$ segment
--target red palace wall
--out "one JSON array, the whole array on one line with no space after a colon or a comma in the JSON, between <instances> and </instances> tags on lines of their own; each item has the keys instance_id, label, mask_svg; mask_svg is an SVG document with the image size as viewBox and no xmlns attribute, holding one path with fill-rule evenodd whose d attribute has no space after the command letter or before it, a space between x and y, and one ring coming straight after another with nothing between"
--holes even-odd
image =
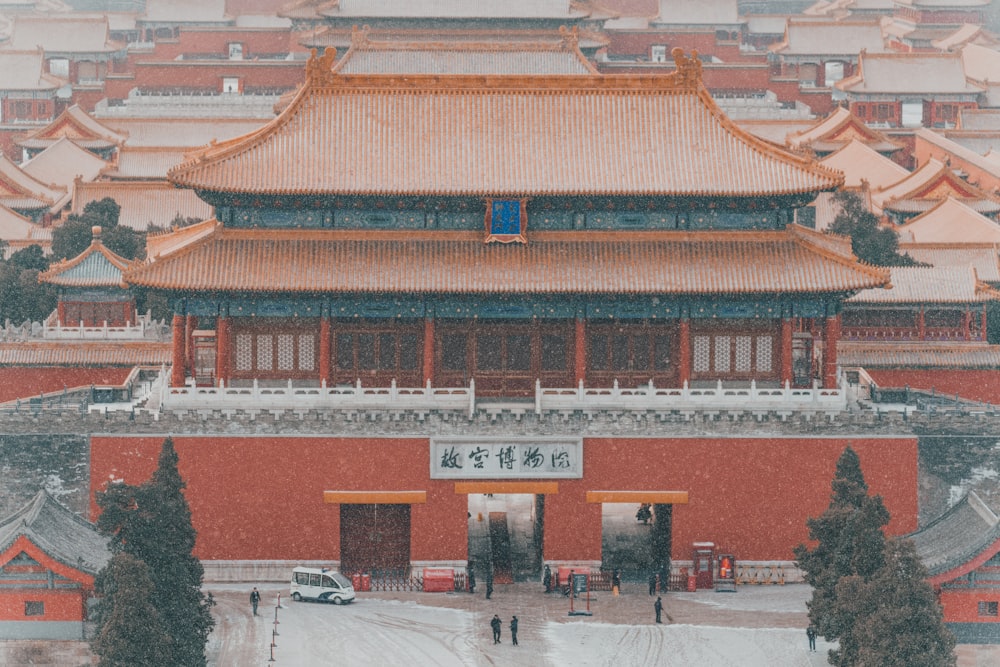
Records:
<instances>
[{"instance_id":1,"label":"red palace wall","mask_svg":"<svg viewBox=\"0 0 1000 667\"><path fill-rule=\"evenodd\" d=\"M86 387L93 385L101 385L122 386L131 372L132 368L111 368L47 367L42 368L28 367L9 367L0 369L0 402L12 401L19 398L35 397L42 393L60 392L67 388Z\"/></svg>"},{"instance_id":2,"label":"red palace wall","mask_svg":"<svg viewBox=\"0 0 1000 667\"><path fill-rule=\"evenodd\" d=\"M176 437L174 441L198 537L196 552L201 559L339 560L339 506L323 503L323 491L427 491L427 503L411 505L411 560L461 560L467 557L467 497L454 493L454 480L429 480L429 445L426 439L351 439L291 437ZM791 560L793 546L807 539L806 518L820 514L829 504L830 481L847 439L736 438L732 439L586 439L584 443L584 479L558 481L558 493L546 495L544 557L550 560L601 560L601 505L586 502L586 491L668 490L689 492L689 504L674 506L673 530L674 558L689 558L691 541L710 540L744 560ZM896 535L917 529L917 439L895 439L852 439L872 493L882 495L893 518L888 531ZM93 437L91 449L91 488L98 491L110 477L137 484L151 475L163 438Z\"/></svg>"},{"instance_id":3,"label":"red palace wall","mask_svg":"<svg viewBox=\"0 0 1000 667\"><path fill-rule=\"evenodd\" d=\"M980 616L978 605L979 601L1000 601L1000 591L994 590L972 589L974 590L942 590L939 596L945 621L951 623L1000 623L1000 617Z\"/></svg>"},{"instance_id":4,"label":"red palace wall","mask_svg":"<svg viewBox=\"0 0 1000 667\"><path fill-rule=\"evenodd\" d=\"M952 397L956 395L968 400L992 403L997 403L1000 396L1000 371L992 370L868 370L871 376L880 387L888 387L901 388L907 386L911 388L929 391L932 389L938 394Z\"/></svg>"},{"instance_id":5,"label":"red palace wall","mask_svg":"<svg viewBox=\"0 0 1000 667\"><path fill-rule=\"evenodd\" d=\"M82 621L84 604L81 590L63 591L40 589L29 589L27 590L13 590L0 592L0 621ZM40 601L44 603L44 615L32 616L25 616L25 605L26 601Z\"/></svg>"}]
</instances>

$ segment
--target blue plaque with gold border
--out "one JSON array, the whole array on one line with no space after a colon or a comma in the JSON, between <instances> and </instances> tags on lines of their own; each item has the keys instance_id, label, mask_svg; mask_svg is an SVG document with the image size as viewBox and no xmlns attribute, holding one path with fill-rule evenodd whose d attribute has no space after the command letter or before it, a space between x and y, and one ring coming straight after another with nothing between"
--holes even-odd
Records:
<instances>
[{"instance_id":1,"label":"blue plaque with gold border","mask_svg":"<svg viewBox=\"0 0 1000 667\"><path fill-rule=\"evenodd\" d=\"M488 199L486 209L486 235L485 242L514 243L527 243L525 234L527 220L525 199Z\"/></svg>"}]
</instances>

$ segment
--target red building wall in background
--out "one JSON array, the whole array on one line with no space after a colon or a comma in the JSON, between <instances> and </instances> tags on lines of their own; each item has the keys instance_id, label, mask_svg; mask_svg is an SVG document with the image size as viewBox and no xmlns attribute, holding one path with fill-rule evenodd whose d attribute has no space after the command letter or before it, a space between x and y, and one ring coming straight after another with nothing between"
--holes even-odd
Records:
<instances>
[{"instance_id":1,"label":"red building wall in background","mask_svg":"<svg viewBox=\"0 0 1000 667\"><path fill-rule=\"evenodd\" d=\"M867 370L871 376L880 387L907 387L929 391L933 390L938 394L948 396L958 395L966 400L996 403L1000 400L1000 371L994 370Z\"/></svg>"},{"instance_id":2,"label":"red building wall in background","mask_svg":"<svg viewBox=\"0 0 1000 667\"><path fill-rule=\"evenodd\" d=\"M202 559L339 560L339 506L323 502L323 491L427 491L427 503L411 505L411 560L420 561L467 559L467 496L455 493L454 480L431 480L428 439L289 437L174 437L198 539L195 553ZM829 504L830 484L837 459L849 441L844 439L789 438L677 439L586 439L584 443L584 479L558 481L558 493L546 496L544 558L551 560L599 560L601 552L601 505L586 502L587 490L673 490L689 492L689 504L675 506L673 518L674 558L687 559L691 541L710 540L744 560L791 560L793 546L807 539L806 518L820 514ZM892 516L889 532L906 534L917 527L917 447L915 438L852 440L872 492L882 495ZM139 484L152 474L163 438L93 437L91 448L91 487L99 491L110 478Z\"/></svg>"},{"instance_id":3,"label":"red building wall in background","mask_svg":"<svg viewBox=\"0 0 1000 667\"><path fill-rule=\"evenodd\" d=\"M1000 623L1000 616L985 616L979 614L979 602L995 602L1000 601L1000 590L978 589L971 589L967 590L941 590L939 596L942 607L945 621L951 623Z\"/></svg>"},{"instance_id":4,"label":"red building wall in background","mask_svg":"<svg viewBox=\"0 0 1000 667\"><path fill-rule=\"evenodd\" d=\"M132 371L132 367L124 368L46 367L36 367L19 366L0 368L0 402L5 402L28 396L33 397L43 393L60 392L67 388L86 387L92 385L102 385L121 386Z\"/></svg>"},{"instance_id":5,"label":"red building wall in background","mask_svg":"<svg viewBox=\"0 0 1000 667\"><path fill-rule=\"evenodd\" d=\"M32 621L36 622L57 621L84 621L84 593L78 590L32 589L14 589L0 592L0 621ZM26 602L42 602L44 606L44 614L29 616L25 616Z\"/></svg>"}]
</instances>

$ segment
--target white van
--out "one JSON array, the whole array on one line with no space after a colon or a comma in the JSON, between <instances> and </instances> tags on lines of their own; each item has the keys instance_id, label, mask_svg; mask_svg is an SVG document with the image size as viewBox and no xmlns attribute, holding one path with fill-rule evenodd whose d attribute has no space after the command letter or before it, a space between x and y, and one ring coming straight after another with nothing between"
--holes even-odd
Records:
<instances>
[{"instance_id":1,"label":"white van","mask_svg":"<svg viewBox=\"0 0 1000 667\"><path fill-rule=\"evenodd\" d=\"M355 598L355 592L350 580L338 572L327 568L300 567L294 567L291 582L291 596L294 601L309 600L331 602L338 605L352 602Z\"/></svg>"}]
</instances>

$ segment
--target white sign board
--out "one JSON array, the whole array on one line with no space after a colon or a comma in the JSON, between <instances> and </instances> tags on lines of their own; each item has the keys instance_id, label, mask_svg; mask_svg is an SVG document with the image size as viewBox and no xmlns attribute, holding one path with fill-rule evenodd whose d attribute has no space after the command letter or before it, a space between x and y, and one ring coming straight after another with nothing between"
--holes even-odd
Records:
<instances>
[{"instance_id":1,"label":"white sign board","mask_svg":"<svg viewBox=\"0 0 1000 667\"><path fill-rule=\"evenodd\" d=\"M430 474L431 479L508 479L583 478L583 438L528 438L522 439L497 437L493 438L432 438L430 442L431 451Z\"/></svg>"}]
</instances>

